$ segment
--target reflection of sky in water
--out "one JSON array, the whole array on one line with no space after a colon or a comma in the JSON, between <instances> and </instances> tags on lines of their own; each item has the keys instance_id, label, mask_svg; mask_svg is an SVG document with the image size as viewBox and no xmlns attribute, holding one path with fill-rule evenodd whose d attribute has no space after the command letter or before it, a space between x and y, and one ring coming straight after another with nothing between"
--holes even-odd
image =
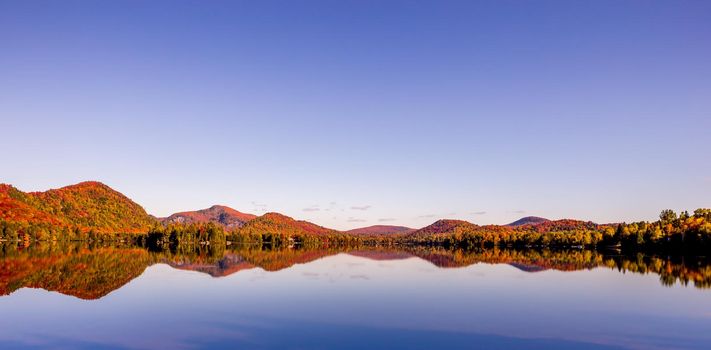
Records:
<instances>
[{"instance_id":1,"label":"reflection of sky in water","mask_svg":"<svg viewBox=\"0 0 711 350\"><path fill-rule=\"evenodd\" d=\"M707 348L711 341L711 292L692 288L661 286L656 275L623 274L607 269L571 272L549 271L527 273L509 265L478 264L464 268L441 269L417 258L401 260L378 261L342 254L275 272L267 272L255 267L220 279L196 272L176 270L166 265L153 265L134 281L99 300L87 301L41 290L23 289L0 299L0 339L6 347L161 348L179 349L210 347L269 348L364 348L430 348L435 347L470 348L475 344L488 348L584 348L583 344L564 341L619 345L635 348Z\"/></svg>"}]
</instances>

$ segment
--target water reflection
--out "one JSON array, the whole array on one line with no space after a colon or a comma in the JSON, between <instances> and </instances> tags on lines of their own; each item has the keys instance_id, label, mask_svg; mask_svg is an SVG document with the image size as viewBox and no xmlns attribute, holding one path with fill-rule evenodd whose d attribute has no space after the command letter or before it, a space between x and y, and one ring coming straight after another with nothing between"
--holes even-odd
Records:
<instances>
[{"instance_id":1,"label":"water reflection","mask_svg":"<svg viewBox=\"0 0 711 350\"><path fill-rule=\"evenodd\" d=\"M652 256L640 254L628 256L607 252L585 250L485 249L467 251L417 246L406 246L395 248L359 248L304 249L292 248L271 249L266 246L245 245L221 246L185 246L162 250L153 250L127 245L89 245L74 243L55 243L24 246L0 245L0 295L7 295L21 288L39 288L85 299L98 299L121 287L142 274L147 267L159 263L164 263L176 269L195 271L215 277L223 277L245 270L259 268L271 272L289 268L296 264L305 264L324 257L342 253L378 261L398 260L416 258L424 260L440 268L460 268L480 263L495 264L507 264L525 272L534 273L546 270L570 271L608 268L622 273L653 274L658 275L661 284L667 286L678 284L704 289L711 287L711 261L710 257L686 256Z\"/></svg>"},{"instance_id":2,"label":"water reflection","mask_svg":"<svg viewBox=\"0 0 711 350\"><path fill-rule=\"evenodd\" d=\"M0 342L2 349L62 348L95 349L191 349L216 348L265 349L427 349L514 348L557 349L570 348L705 349L711 341L711 295L708 291L708 259L685 257L626 256L592 251L502 250L463 251L412 247L393 249L270 249L260 246L176 246L163 250L124 245L55 245L1 246L0 272Z\"/></svg>"}]
</instances>

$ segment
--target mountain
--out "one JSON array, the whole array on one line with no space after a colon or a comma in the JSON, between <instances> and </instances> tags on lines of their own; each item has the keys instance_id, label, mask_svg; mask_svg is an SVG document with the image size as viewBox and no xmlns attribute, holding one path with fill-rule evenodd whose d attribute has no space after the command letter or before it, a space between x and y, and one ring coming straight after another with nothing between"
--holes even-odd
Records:
<instances>
[{"instance_id":1,"label":"mountain","mask_svg":"<svg viewBox=\"0 0 711 350\"><path fill-rule=\"evenodd\" d=\"M177 223L182 224L199 223L212 222L217 223L228 229L238 228L244 226L245 223L257 217L256 215L243 213L228 207L219 205L215 205L209 208L195 211L180 212L173 214L168 217L159 219L162 223Z\"/></svg>"},{"instance_id":2,"label":"mountain","mask_svg":"<svg viewBox=\"0 0 711 350\"><path fill-rule=\"evenodd\" d=\"M429 226L416 230L400 226L377 225L342 232L327 228L305 221L301 221L276 213L268 213L260 217L240 212L229 207L217 205L202 210L177 213L161 219L148 215L142 207L122 194L99 182L90 181L42 192L23 192L8 184L0 184L0 234L3 239L18 239L23 236L43 240L59 237L70 239L90 239L92 231L99 234L135 233L146 233L158 222L185 224L211 222L217 223L228 229L239 229L241 233L253 235L262 234L301 236L312 235L318 236L347 234L362 236L389 235L404 239L413 238L420 240L434 236L439 237L451 234L475 233L492 240L530 232L542 233L597 230L611 227L584 221L567 219L553 221L537 217L526 217L506 225L494 225L480 226L461 220L439 220Z\"/></svg>"},{"instance_id":3,"label":"mountain","mask_svg":"<svg viewBox=\"0 0 711 350\"><path fill-rule=\"evenodd\" d=\"M545 218L544 218L533 216L527 216L506 225L507 226L513 226L532 225L539 224L544 222L548 222L551 221Z\"/></svg>"},{"instance_id":4,"label":"mountain","mask_svg":"<svg viewBox=\"0 0 711 350\"><path fill-rule=\"evenodd\" d=\"M31 225L58 228L78 229L85 232L91 230L100 233L139 233L146 232L155 221L142 207L122 194L99 182L90 181L42 192L23 192L8 184L0 184L0 221L15 225Z\"/></svg>"},{"instance_id":5,"label":"mountain","mask_svg":"<svg viewBox=\"0 0 711 350\"><path fill-rule=\"evenodd\" d=\"M430 225L410 233L407 235L424 237L426 236L441 235L453 233L462 233L475 231L480 226L461 220L455 220L441 219Z\"/></svg>"},{"instance_id":6,"label":"mountain","mask_svg":"<svg viewBox=\"0 0 711 350\"><path fill-rule=\"evenodd\" d=\"M247 222L245 225L240 228L240 233L253 234L278 234L301 235L322 235L337 234L340 232L305 221L296 220L290 217L277 213L267 213Z\"/></svg>"},{"instance_id":7,"label":"mountain","mask_svg":"<svg viewBox=\"0 0 711 350\"><path fill-rule=\"evenodd\" d=\"M355 235L370 235L393 234L406 234L415 231L415 229L410 228L402 226L380 225L375 225L366 227L353 229L351 230L345 231L345 233Z\"/></svg>"}]
</instances>

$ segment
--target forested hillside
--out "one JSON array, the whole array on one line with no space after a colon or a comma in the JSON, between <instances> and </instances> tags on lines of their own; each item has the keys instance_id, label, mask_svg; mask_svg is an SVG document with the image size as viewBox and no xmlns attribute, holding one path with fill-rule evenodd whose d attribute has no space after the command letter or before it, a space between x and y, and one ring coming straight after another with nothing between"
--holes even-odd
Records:
<instances>
[{"instance_id":1,"label":"forested hillside","mask_svg":"<svg viewBox=\"0 0 711 350\"><path fill-rule=\"evenodd\" d=\"M0 184L0 232L7 237L15 237L19 234L27 234L38 239L46 239L52 236L58 236L80 238L92 234L146 233L156 221L142 207L122 194L99 182L83 182L78 184L41 192L23 192L10 185Z\"/></svg>"}]
</instances>

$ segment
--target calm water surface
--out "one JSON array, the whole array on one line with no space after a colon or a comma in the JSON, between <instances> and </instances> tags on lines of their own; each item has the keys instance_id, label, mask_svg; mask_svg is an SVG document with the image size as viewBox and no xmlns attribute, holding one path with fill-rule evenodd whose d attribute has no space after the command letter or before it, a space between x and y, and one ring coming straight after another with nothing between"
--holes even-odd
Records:
<instances>
[{"instance_id":1,"label":"calm water surface","mask_svg":"<svg viewBox=\"0 0 711 350\"><path fill-rule=\"evenodd\" d=\"M217 259L158 255L139 249L102 248L93 250L79 249L67 252L13 253L1 258L0 339L2 349L54 348L59 349L186 349L215 348L260 349L427 349L436 348L471 349L524 348L547 349L565 348L586 349L628 348L637 349L711 349L711 290L671 281L654 272L638 273L598 264L573 267L566 262L545 260L499 263L471 262L456 254L441 256L394 251L246 253L232 252L220 253ZM691 274L710 272L706 266ZM595 257L582 260L601 261Z\"/></svg>"}]
</instances>

